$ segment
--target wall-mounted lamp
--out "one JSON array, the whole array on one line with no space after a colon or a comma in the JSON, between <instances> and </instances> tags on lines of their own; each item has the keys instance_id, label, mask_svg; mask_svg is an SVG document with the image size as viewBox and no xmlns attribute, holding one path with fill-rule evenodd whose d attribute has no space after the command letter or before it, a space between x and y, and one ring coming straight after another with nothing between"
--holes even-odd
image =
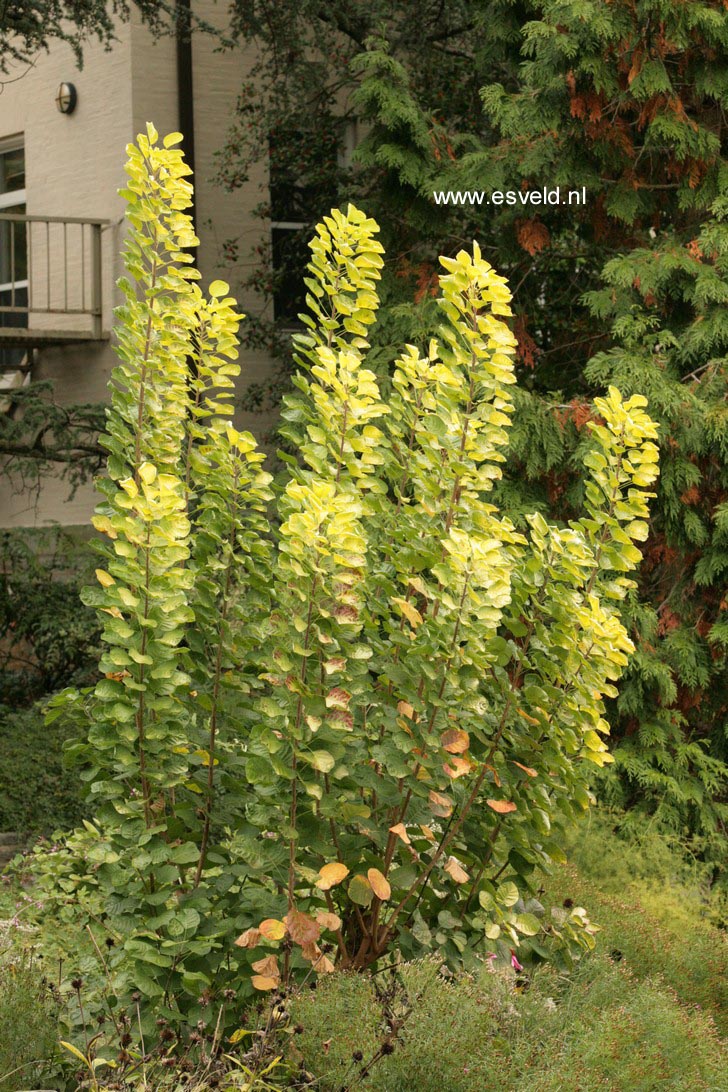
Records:
<instances>
[{"instance_id":1,"label":"wall-mounted lamp","mask_svg":"<svg viewBox=\"0 0 728 1092\"><path fill-rule=\"evenodd\" d=\"M73 113L77 104L77 94L75 86L71 83L60 83L55 101L58 111L67 115Z\"/></svg>"}]
</instances>

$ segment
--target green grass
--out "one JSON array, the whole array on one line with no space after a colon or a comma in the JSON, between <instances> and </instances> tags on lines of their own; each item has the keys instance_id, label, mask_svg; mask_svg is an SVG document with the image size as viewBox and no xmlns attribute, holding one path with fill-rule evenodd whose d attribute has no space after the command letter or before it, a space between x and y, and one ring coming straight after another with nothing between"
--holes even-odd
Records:
<instances>
[{"instance_id":1,"label":"green grass","mask_svg":"<svg viewBox=\"0 0 728 1092\"><path fill-rule=\"evenodd\" d=\"M570 981L545 968L535 973L526 993L515 993L509 976L485 972L476 980L444 981L439 974L437 960L408 965L399 974L401 992L394 1006L411 1007L394 1041L394 1051L373 1064L369 1075L353 1086L380 1092L550 1092L609 1089L619 1092L649 1092L659 1089L717 1092L728 1088L728 1057L709 1014L688 1007L660 980L637 978L622 960L618 965L601 953L586 960ZM319 1078L322 1092L338 1092L351 1084L363 1066L373 1058L383 1038L383 1009L370 982L341 974L321 983L316 992L293 1005L293 1017L304 1029L294 1040L306 1067Z\"/></svg>"}]
</instances>

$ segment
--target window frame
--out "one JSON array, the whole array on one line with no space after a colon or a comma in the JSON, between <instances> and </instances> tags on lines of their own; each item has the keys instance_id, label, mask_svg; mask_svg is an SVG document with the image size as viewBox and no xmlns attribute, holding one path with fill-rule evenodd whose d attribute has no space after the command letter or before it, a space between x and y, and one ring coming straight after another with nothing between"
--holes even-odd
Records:
<instances>
[{"instance_id":1,"label":"window frame","mask_svg":"<svg viewBox=\"0 0 728 1092\"><path fill-rule=\"evenodd\" d=\"M24 185L21 189L8 191L7 193L0 193L0 211L16 205L22 205L27 207L27 176ZM17 134L9 137L0 138L0 157L19 150L24 152L24 167L25 165L25 143L23 134Z\"/></svg>"},{"instance_id":2,"label":"window frame","mask_svg":"<svg viewBox=\"0 0 728 1092\"><path fill-rule=\"evenodd\" d=\"M0 212L13 208L20 207L22 216L27 210L27 176L25 176L25 184L21 189L11 190L6 193L0 193ZM0 157L19 150L23 152L24 170L25 175L25 153L26 147L23 133L0 138ZM29 287L29 279L13 281L0 284L0 293Z\"/></svg>"}]
</instances>

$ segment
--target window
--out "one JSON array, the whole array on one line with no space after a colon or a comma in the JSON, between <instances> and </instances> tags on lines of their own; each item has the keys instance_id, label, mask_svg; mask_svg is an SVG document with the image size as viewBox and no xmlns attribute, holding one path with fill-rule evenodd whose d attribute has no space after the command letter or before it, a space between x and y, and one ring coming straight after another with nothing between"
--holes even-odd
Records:
<instances>
[{"instance_id":1,"label":"window","mask_svg":"<svg viewBox=\"0 0 728 1092\"><path fill-rule=\"evenodd\" d=\"M28 323L28 264L26 224L21 220L0 220L0 327L25 327ZM25 171L25 158L22 140L14 138L0 142L0 216L23 216L26 210ZM21 349L2 349L0 340L0 371L8 371L19 367L26 353Z\"/></svg>"}]
</instances>

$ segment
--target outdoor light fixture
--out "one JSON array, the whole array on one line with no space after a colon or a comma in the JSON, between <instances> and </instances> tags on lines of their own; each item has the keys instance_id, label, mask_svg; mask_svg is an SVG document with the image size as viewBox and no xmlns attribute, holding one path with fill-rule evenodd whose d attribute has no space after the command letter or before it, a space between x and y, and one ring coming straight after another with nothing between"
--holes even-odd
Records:
<instances>
[{"instance_id":1,"label":"outdoor light fixture","mask_svg":"<svg viewBox=\"0 0 728 1092\"><path fill-rule=\"evenodd\" d=\"M60 84L55 101L59 112L67 115L74 112L77 102L77 94L75 86L71 83L64 82Z\"/></svg>"}]
</instances>

